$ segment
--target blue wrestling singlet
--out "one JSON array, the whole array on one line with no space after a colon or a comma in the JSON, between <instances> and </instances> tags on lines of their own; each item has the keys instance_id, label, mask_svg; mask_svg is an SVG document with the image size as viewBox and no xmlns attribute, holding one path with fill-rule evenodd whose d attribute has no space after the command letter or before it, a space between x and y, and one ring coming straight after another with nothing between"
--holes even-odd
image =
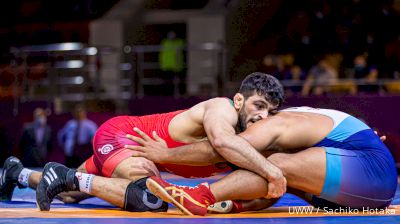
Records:
<instances>
[{"instance_id":1,"label":"blue wrestling singlet","mask_svg":"<svg viewBox=\"0 0 400 224\"><path fill-rule=\"evenodd\" d=\"M323 189L320 196L314 198L313 200L317 206L322 207L332 205L328 202L333 202L341 206L347 206L353 208L381 208L389 206L394 197L397 186L397 173L395 163L390 151L370 127L358 119L350 115L336 110L318 109L307 107L299 107L283 110L294 112L304 112L320 114L330 117L334 122L334 126L331 132L321 141L314 146L326 148L326 175Z\"/></svg>"}]
</instances>

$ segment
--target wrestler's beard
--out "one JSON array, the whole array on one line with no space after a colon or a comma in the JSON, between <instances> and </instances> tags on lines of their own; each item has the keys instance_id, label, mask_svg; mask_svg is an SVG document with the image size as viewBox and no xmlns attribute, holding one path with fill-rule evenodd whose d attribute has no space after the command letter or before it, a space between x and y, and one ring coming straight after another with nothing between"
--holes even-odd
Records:
<instances>
[{"instance_id":1,"label":"wrestler's beard","mask_svg":"<svg viewBox=\"0 0 400 224\"><path fill-rule=\"evenodd\" d=\"M237 128L239 130L237 130L239 133L245 131L247 127L247 123L246 121L247 115L243 108L243 107L239 110L239 114Z\"/></svg>"}]
</instances>

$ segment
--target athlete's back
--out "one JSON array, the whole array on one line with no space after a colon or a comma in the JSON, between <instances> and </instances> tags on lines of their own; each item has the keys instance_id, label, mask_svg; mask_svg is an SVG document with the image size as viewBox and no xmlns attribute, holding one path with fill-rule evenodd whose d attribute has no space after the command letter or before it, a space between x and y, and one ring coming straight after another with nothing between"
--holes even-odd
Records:
<instances>
[{"instance_id":1,"label":"athlete's back","mask_svg":"<svg viewBox=\"0 0 400 224\"><path fill-rule=\"evenodd\" d=\"M312 124L316 130L327 130L324 126L329 127L330 131L326 134L320 134L318 138L325 135L322 139L307 147L321 147L325 149L326 153L326 178L324 188L321 194L322 198L344 205L349 205L353 207L359 207L363 204L368 205L376 205L376 207L386 207L392 200L397 187L397 174L395 164L390 152L385 145L369 126L360 120L346 113L337 110L321 109L317 109L308 107L288 108L282 113L298 113L304 115L304 120L299 122L300 127L302 122ZM324 116L332 120L330 125L321 118L319 122L312 119L320 116ZM339 186L339 190L333 190L334 186ZM360 183L365 188L359 189ZM310 132L304 135L310 135Z\"/></svg>"},{"instance_id":2,"label":"athlete's back","mask_svg":"<svg viewBox=\"0 0 400 224\"><path fill-rule=\"evenodd\" d=\"M90 159L86 161L86 170L90 173L106 176L111 176L117 166L124 160L132 156L133 151L125 148L125 145L137 145L137 143L127 138L127 134L139 137L137 133L133 130L136 127L149 136L152 136L152 132L155 131L159 137L165 140L169 148L173 148L198 141L203 140L206 136L202 120L204 113L204 108L207 101L198 104L187 110L182 110L166 113L156 114L141 116L120 116L110 119L100 126L93 140L94 154ZM220 164L205 166L189 166L169 164L156 164L159 171L167 171L185 177L207 177L222 172L226 172L230 170L229 166ZM222 99L215 98L208 101L211 101L217 101Z\"/></svg>"},{"instance_id":3,"label":"athlete's back","mask_svg":"<svg viewBox=\"0 0 400 224\"><path fill-rule=\"evenodd\" d=\"M325 136L312 146L323 146L330 147L343 146L347 142L356 137L360 138L368 136L369 137L363 142L367 142L366 140L370 143L369 147L363 146L348 145L345 149L352 150L357 150L371 148L386 148L382 142L369 126L362 121L346 113L337 110L305 107L296 107L283 110L281 112L300 113L304 116L303 120L297 123L301 125L307 123L313 126L315 131L316 129L319 134L314 134L320 137ZM327 117L332 122L327 122ZM308 131L305 135L310 135ZM330 131L326 134L324 133Z\"/></svg>"}]
</instances>

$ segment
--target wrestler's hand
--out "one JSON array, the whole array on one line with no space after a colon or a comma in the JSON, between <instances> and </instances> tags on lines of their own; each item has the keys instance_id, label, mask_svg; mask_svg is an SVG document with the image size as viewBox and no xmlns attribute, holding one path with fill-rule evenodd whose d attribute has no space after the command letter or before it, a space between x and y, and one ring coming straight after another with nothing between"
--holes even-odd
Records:
<instances>
[{"instance_id":1,"label":"wrestler's hand","mask_svg":"<svg viewBox=\"0 0 400 224\"><path fill-rule=\"evenodd\" d=\"M272 171L269 178L268 179L268 193L266 197L267 199L276 198L282 197L285 192L286 192L287 184L286 178L284 177L282 172L281 170L277 168L277 169Z\"/></svg>"},{"instance_id":2,"label":"wrestler's hand","mask_svg":"<svg viewBox=\"0 0 400 224\"><path fill-rule=\"evenodd\" d=\"M386 139L386 136L385 135L381 136L378 135L378 132L376 131L374 131L376 135L377 135L381 138L380 139L383 143Z\"/></svg>"},{"instance_id":3,"label":"wrestler's hand","mask_svg":"<svg viewBox=\"0 0 400 224\"><path fill-rule=\"evenodd\" d=\"M140 138L132 135L126 135L127 138L141 145L125 145L125 148L135 151L132 156L137 157L143 157L152 161L156 163L161 163L166 162L165 159L168 158L168 148L166 143L164 139L160 138L155 131L152 132L153 138L149 137L148 135L137 128L134 128L134 131L140 135Z\"/></svg>"}]
</instances>

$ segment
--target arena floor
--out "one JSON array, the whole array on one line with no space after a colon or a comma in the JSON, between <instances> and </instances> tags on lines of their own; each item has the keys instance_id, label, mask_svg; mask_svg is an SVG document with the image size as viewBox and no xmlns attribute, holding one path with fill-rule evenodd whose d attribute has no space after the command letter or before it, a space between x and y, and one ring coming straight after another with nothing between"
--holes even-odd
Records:
<instances>
[{"instance_id":1,"label":"arena floor","mask_svg":"<svg viewBox=\"0 0 400 224\"><path fill-rule=\"evenodd\" d=\"M171 206L168 212L162 213L135 213L123 211L98 198L92 198L75 205L65 205L59 201L54 201L50 212L41 212L36 208L35 199L35 192L30 189L15 189L12 202L0 202L0 223L8 223L12 224L25 223L39 223L48 224L53 223L84 224L88 223L105 224L142 223L172 223L176 224L183 223L216 223L220 224L229 223L300 223L321 224L352 223L350 224L373 223L400 223L400 187L399 187L392 205L386 210L375 211L377 210L360 210L356 213L347 211L335 212L331 210L311 210L307 203L300 199L290 194L286 194L272 207L263 211L242 213L238 214L210 215L203 217L197 216L193 217L183 216L179 210ZM180 178L169 174L163 174L163 177L174 183L184 185L195 185L201 182L206 181L212 182L220 177L215 177L207 179L199 179L193 180Z\"/></svg>"}]
</instances>

